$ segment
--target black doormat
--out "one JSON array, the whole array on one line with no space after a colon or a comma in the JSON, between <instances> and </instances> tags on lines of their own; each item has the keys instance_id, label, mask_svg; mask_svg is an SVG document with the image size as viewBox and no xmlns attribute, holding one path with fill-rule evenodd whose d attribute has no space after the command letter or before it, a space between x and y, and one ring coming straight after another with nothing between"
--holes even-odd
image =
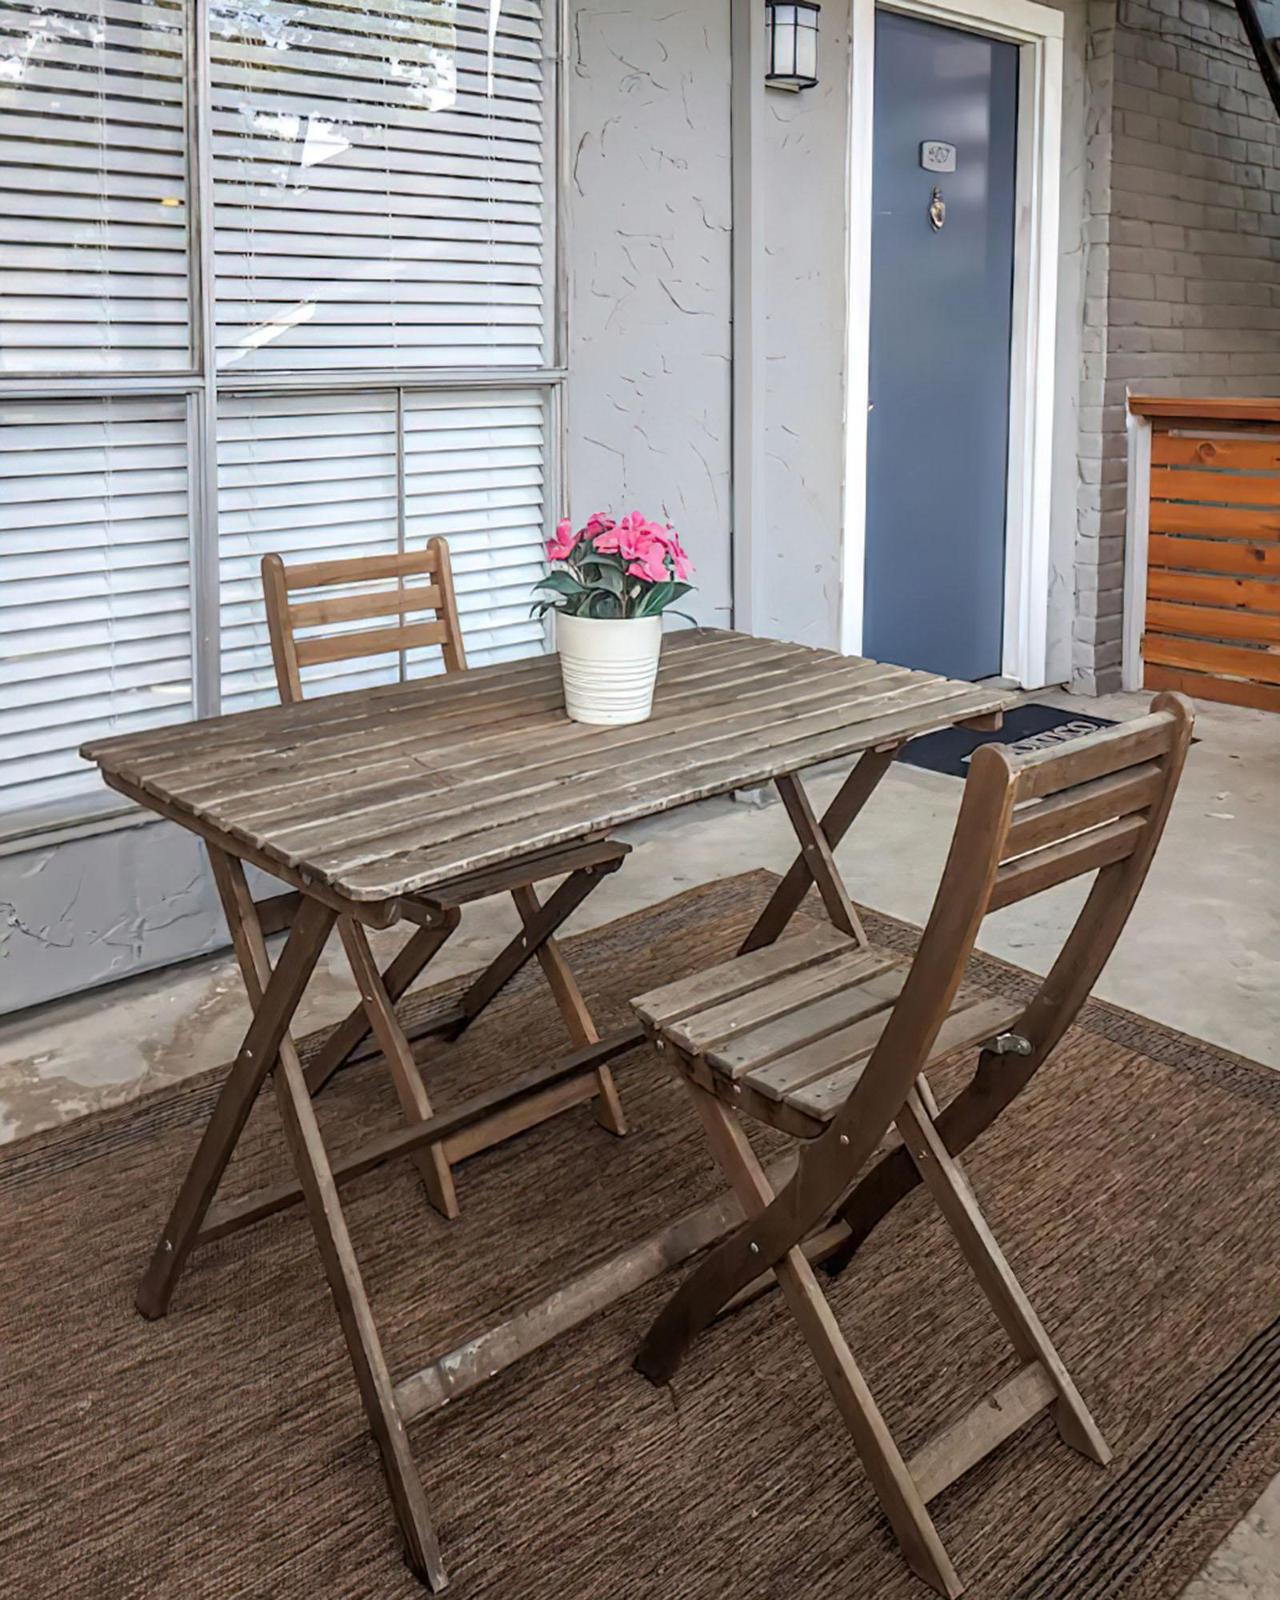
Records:
<instances>
[{"instance_id":1,"label":"black doormat","mask_svg":"<svg viewBox=\"0 0 1280 1600\"><path fill-rule=\"evenodd\" d=\"M963 778L967 775L969 758L982 745L996 743L1010 747L1012 753L1026 753L1065 744L1103 728L1115 725L1114 719L1107 719L1039 703L1026 703L1004 714L1003 727L996 731L982 732L961 728L946 729L909 741L898 760L923 769Z\"/></svg>"}]
</instances>

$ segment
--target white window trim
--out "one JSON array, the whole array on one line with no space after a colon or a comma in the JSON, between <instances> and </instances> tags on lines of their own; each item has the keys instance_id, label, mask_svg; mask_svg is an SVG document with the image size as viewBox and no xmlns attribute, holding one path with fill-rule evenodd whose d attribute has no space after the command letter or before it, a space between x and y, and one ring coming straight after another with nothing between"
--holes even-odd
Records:
<instances>
[{"instance_id":1,"label":"white window trim","mask_svg":"<svg viewBox=\"0 0 1280 1600\"><path fill-rule=\"evenodd\" d=\"M549 538L566 495L564 386L567 378L568 324L567 262L564 223L568 165L566 47L570 0L545 0L544 60L552 82L546 105L545 201L550 266L545 281L551 302L544 364L516 367L379 369L256 374L218 372L214 348L213 259L213 187L210 124L209 0L192 0L188 20L186 179L189 202L189 313L193 329L191 368L172 374L113 374L0 377L0 402L187 396L189 467L193 718L217 716L220 705L220 619L216 436L218 399L226 395L379 391L525 389L545 394L548 418L544 534ZM0 816L0 854L6 855L157 820L104 787L100 796Z\"/></svg>"},{"instance_id":2,"label":"white window trim","mask_svg":"<svg viewBox=\"0 0 1280 1600\"><path fill-rule=\"evenodd\" d=\"M1063 83L1063 13L1029 0L890 0L883 8L1018 44L1020 53L1005 584L1002 675L1027 688L1042 688L1047 680L1051 493ZM867 417L870 403L869 380L875 22L876 0L853 0L848 185L849 215L845 431L846 443L839 646L846 655L862 653L867 503Z\"/></svg>"}]
</instances>

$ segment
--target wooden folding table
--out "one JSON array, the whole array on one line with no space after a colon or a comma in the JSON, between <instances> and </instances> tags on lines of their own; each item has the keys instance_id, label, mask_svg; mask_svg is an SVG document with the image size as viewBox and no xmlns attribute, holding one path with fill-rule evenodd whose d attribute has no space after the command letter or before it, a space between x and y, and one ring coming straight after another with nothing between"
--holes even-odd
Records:
<instances>
[{"instance_id":1,"label":"wooden folding table","mask_svg":"<svg viewBox=\"0 0 1280 1600\"><path fill-rule=\"evenodd\" d=\"M753 949L778 938L813 884L835 926L865 942L854 905L835 865L834 850L906 740L952 723L996 720L1009 699L1004 691L729 632L684 631L666 639L651 720L622 728L590 728L565 719L556 658L547 656L100 741L84 748L111 786L204 839L254 1014L136 1296L144 1317L164 1315L192 1248L305 1202L413 1571L437 1591L445 1571L405 1427L719 1238L739 1221L736 1203L726 1197L689 1213L456 1349L395 1381L382 1350L339 1199L340 1184L389 1161L445 1143L458 1159L593 1093L596 1074L640 1043L638 1026L599 1039L584 1013L564 1058L533 1065L513 1082L330 1158L311 1098L338 1065L382 1053L392 1066L414 1055L394 1006L457 925L458 907L514 862L569 863L569 874L543 905L528 906L522 930L455 1002L415 1025L414 1038L457 1039L625 853L606 836L617 825L738 788L776 781L801 848L743 944ZM335 1029L309 1077L289 1034L295 1012L331 929L342 918L362 1006ZM257 1095L270 1076L296 1176L246 1198L215 1206L216 1191ZM861 755L823 817L816 816L795 774L820 762ZM364 928L385 928L402 919L419 925L384 973L361 958ZM245 880L246 863L290 884L293 898L264 917ZM273 966L265 937L283 924L289 935Z\"/></svg>"}]
</instances>

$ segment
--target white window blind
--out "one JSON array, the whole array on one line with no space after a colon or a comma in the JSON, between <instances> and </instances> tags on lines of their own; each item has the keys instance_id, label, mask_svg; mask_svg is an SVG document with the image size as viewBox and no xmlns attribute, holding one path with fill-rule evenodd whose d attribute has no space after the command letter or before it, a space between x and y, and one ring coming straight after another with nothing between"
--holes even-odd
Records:
<instances>
[{"instance_id":1,"label":"white window blind","mask_svg":"<svg viewBox=\"0 0 1280 1600\"><path fill-rule=\"evenodd\" d=\"M449 539L468 658L475 665L545 649L544 626L530 616L530 589L544 569L554 289L554 9L534 0L211 0L0 0L0 833L87 815L117 803L76 751L90 737L276 699L258 567L268 550L294 561L413 548L437 533ZM308 692L332 692L441 669L437 651L308 668ZM197 57L196 16L208 18L209 104L191 104ZM194 129L211 129L209 164L195 161ZM210 245L212 273L196 271L199 239ZM202 445L212 409L216 451ZM213 328L212 350L193 330Z\"/></svg>"},{"instance_id":2,"label":"white window blind","mask_svg":"<svg viewBox=\"0 0 1280 1600\"><path fill-rule=\"evenodd\" d=\"M406 544L416 549L435 535L448 540L468 663L474 665L528 655L545 647L545 625L531 616L532 586L546 571L543 553L547 443L546 405L540 393L527 391L497 391L470 394L414 394L405 396L404 423ZM434 654L410 652L411 671L417 654Z\"/></svg>"},{"instance_id":3,"label":"white window blind","mask_svg":"<svg viewBox=\"0 0 1280 1600\"><path fill-rule=\"evenodd\" d=\"M82 740L183 719L190 714L192 699L187 423L184 400L113 400L0 405L0 744L0 812L101 793L101 779L75 753Z\"/></svg>"},{"instance_id":4,"label":"white window blind","mask_svg":"<svg viewBox=\"0 0 1280 1600\"><path fill-rule=\"evenodd\" d=\"M219 418L219 557L222 627L222 702L225 712L273 702L278 698L263 605L260 565L263 554L278 553L287 563L394 552L398 547L397 396L386 391L364 395L231 398L223 401ZM314 666L303 673L306 693L333 693L398 677L399 658L374 657Z\"/></svg>"},{"instance_id":5,"label":"white window blind","mask_svg":"<svg viewBox=\"0 0 1280 1600\"><path fill-rule=\"evenodd\" d=\"M188 206L185 172L185 36L182 0L70 0L54 9L35 2L0 5L0 373L174 372L191 368L187 257Z\"/></svg>"},{"instance_id":6,"label":"white window blind","mask_svg":"<svg viewBox=\"0 0 1280 1600\"><path fill-rule=\"evenodd\" d=\"M219 421L219 505L224 711L272 703L277 697L260 582L260 558L272 551L289 563L389 552L423 547L435 535L448 540L468 663L473 665L535 653L546 642L543 624L531 616L532 586L543 572L546 405L538 391L406 392L403 397L403 444L398 448L396 393L233 398L223 401ZM333 693L397 679L402 673L398 654L313 666L303 671L305 693ZM403 668L411 677L443 670L438 648L409 651ZM396 512L403 478L403 534ZM356 620L353 630L375 625Z\"/></svg>"},{"instance_id":7,"label":"white window blind","mask_svg":"<svg viewBox=\"0 0 1280 1600\"><path fill-rule=\"evenodd\" d=\"M240 371L545 364L544 94L540 7L536 0L375 0L355 6L321 0L216 0L212 45L218 363Z\"/></svg>"}]
</instances>

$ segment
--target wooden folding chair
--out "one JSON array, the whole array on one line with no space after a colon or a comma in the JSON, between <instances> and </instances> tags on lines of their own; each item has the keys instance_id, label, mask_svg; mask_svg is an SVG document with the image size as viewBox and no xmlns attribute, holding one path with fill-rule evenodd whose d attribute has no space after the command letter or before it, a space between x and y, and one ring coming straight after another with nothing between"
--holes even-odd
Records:
<instances>
[{"instance_id":1,"label":"wooden folding chair","mask_svg":"<svg viewBox=\"0 0 1280 1600\"><path fill-rule=\"evenodd\" d=\"M387 1062L405 1117L422 1122L433 1115L426 1086L394 1007L457 928L463 904L509 891L520 916L523 930L463 997L464 1018L450 1032L454 1037L489 1001L529 952L531 943L575 1047L595 1043L599 1036L571 968L546 926L561 922L601 873L617 866L630 848L615 841L594 841L458 880L430 897L430 913L383 973L377 968L365 928L351 917L338 917L338 930L361 995L361 1004L338 1026L306 1073L310 1090L316 1094L339 1067L354 1057L371 1032ZM276 553L262 558L262 575L271 648L281 701L291 703L303 699L303 668L438 645L446 672L465 671L466 663L446 541L434 537L422 551L332 560L287 567ZM447 1218L457 1217L458 1207L448 1151L443 1144L431 1144L414 1155L429 1199ZM626 1134L625 1119L612 1072L604 1065L595 1073L597 1121L613 1134ZM534 885L568 873L567 881L545 907ZM333 632L333 626L373 619L378 626ZM298 600L297 595L319 590L322 596Z\"/></svg>"},{"instance_id":2,"label":"wooden folding chair","mask_svg":"<svg viewBox=\"0 0 1280 1600\"><path fill-rule=\"evenodd\" d=\"M826 1380L908 1562L936 1591L955 1597L963 1588L926 1508L930 1500L1029 1420L1049 1408L1064 1441L1098 1463L1109 1461L1109 1449L988 1227L957 1158L1033 1078L1074 1020L1127 921L1163 830L1190 740L1193 716L1187 700L1165 693L1146 717L1018 761L997 745L974 753L941 886L913 960L864 946L833 926L746 950L717 968L642 996L633 1003L646 1031L682 1074L717 1158L747 1218L686 1279L648 1331L635 1365L654 1382L669 1382L690 1340L724 1310L755 1292L761 1272L772 1270ZM1014 1376L904 1460L814 1277L813 1262L839 1272L875 1225L923 1178L1020 1360ZM1093 870L1098 875L1049 975L1025 1007L989 997L963 986L963 973L985 914ZM741 1130L739 1111L802 1139L793 1175L775 1193ZM924 1073L944 1058L974 1047L981 1050L972 1080L940 1111ZM895 1125L898 1137L860 1182L860 1171Z\"/></svg>"}]
</instances>

